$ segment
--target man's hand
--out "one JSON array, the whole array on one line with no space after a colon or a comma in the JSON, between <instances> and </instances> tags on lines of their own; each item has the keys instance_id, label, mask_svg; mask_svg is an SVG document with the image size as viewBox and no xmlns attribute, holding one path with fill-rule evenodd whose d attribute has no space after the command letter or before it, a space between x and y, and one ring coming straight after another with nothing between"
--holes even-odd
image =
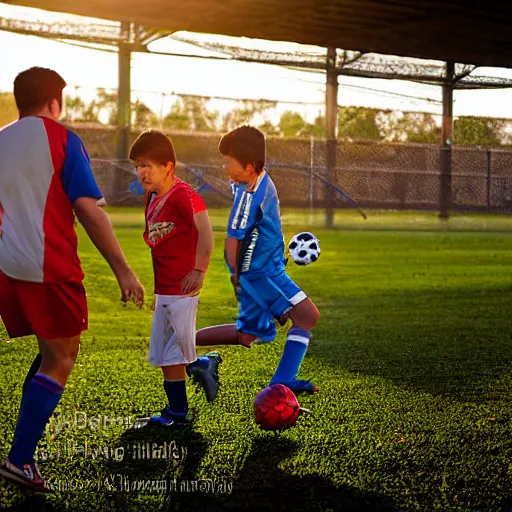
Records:
<instances>
[{"instance_id":1,"label":"man's hand","mask_svg":"<svg viewBox=\"0 0 512 512\"><path fill-rule=\"evenodd\" d=\"M78 219L83 226L92 242L109 264L119 284L122 295L121 299L125 302L132 300L141 308L144 300L144 290L133 271L128 264L113 231L112 225L105 211L98 204L97 199L86 197L79 197L74 203L73 208Z\"/></svg>"},{"instance_id":2,"label":"man's hand","mask_svg":"<svg viewBox=\"0 0 512 512\"><path fill-rule=\"evenodd\" d=\"M121 295L121 300L126 303L127 301L132 300L140 309L144 302L144 290L135 273L131 269L127 269L118 276L118 281L122 296Z\"/></svg>"},{"instance_id":3,"label":"man's hand","mask_svg":"<svg viewBox=\"0 0 512 512\"><path fill-rule=\"evenodd\" d=\"M204 280L204 272L196 269L192 269L185 277L182 283L181 291L182 295L187 295L198 292L202 288Z\"/></svg>"}]
</instances>

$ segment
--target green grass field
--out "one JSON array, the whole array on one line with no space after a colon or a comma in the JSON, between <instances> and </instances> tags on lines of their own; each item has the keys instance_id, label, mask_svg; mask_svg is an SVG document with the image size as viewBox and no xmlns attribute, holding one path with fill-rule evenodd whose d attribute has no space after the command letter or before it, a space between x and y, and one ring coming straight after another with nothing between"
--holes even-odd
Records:
<instances>
[{"instance_id":1,"label":"green grass field","mask_svg":"<svg viewBox=\"0 0 512 512\"><path fill-rule=\"evenodd\" d=\"M152 273L149 249L142 243L142 213L137 210L110 209L110 214L121 244L149 294L144 310L120 304L116 280L81 230L80 253L85 272L90 308L90 329L84 334L81 352L58 411L71 421L66 425L55 418L39 453L39 463L44 476L63 489L48 497L25 496L15 488L0 481L0 507L4 510L62 511L253 510L334 511L512 510L512 221L506 216L456 216L444 223L435 214L370 212L366 222L352 212L337 212L337 230L322 230L322 212L283 211L285 237L310 228L321 239L321 260L306 269L289 264L289 274L313 299L322 314L300 374L322 387L319 393L298 398L313 414L301 417L296 427L277 435L260 430L252 419L252 401L257 392L268 384L282 352L286 330L281 328L276 342L252 348L219 347L225 362L220 367L222 386L217 401L211 406L191 383L188 389L194 425L189 431L131 430L124 425L105 425L104 417L125 418L150 415L165 405L161 374L146 361L151 323ZM12 437L24 376L37 349L33 338L10 341L0 327L1 398L0 403L0 457L6 455ZM198 327L234 321L236 303L221 255L227 210L211 212L217 244L199 304ZM147 444L166 448L166 458L155 450L150 461L140 455Z\"/></svg>"}]
</instances>

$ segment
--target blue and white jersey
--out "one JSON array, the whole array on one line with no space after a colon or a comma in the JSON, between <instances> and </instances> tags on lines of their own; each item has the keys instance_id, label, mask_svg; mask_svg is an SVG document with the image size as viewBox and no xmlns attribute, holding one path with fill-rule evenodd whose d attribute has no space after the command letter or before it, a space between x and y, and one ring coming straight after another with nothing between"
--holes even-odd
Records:
<instances>
[{"instance_id":1,"label":"blue and white jersey","mask_svg":"<svg viewBox=\"0 0 512 512\"><path fill-rule=\"evenodd\" d=\"M281 224L279 202L276 187L268 174L264 170L259 176L253 190L248 192L248 185L231 183L231 187L234 199L233 207L230 215L227 233L228 237L237 239L242 241L238 259L239 273L249 276L271 275L283 271L285 267L284 258L284 242Z\"/></svg>"}]
</instances>

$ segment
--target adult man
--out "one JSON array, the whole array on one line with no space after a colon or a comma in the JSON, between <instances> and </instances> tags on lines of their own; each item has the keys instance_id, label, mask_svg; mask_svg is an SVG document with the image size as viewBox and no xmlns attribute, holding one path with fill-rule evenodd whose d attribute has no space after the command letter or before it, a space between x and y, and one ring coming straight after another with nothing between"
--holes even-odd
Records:
<instances>
[{"instance_id":1,"label":"adult man","mask_svg":"<svg viewBox=\"0 0 512 512\"><path fill-rule=\"evenodd\" d=\"M58 123L62 107L62 92L67 83L54 71L42 68L32 68L17 75L14 84L14 94L20 119L0 130L0 315L10 338L36 334L39 346L41 363L36 359L27 377L12 446L7 459L0 467L0 476L34 490L49 491L34 461L35 450L47 423L59 401L78 354L81 332L87 328L88 318L85 290L82 283L84 275L79 261L73 211L91 239L111 267L118 281L124 302L131 299L142 307L144 290L128 264L113 232L109 219L98 203L102 196L92 173L87 153L79 137Z\"/></svg>"}]
</instances>

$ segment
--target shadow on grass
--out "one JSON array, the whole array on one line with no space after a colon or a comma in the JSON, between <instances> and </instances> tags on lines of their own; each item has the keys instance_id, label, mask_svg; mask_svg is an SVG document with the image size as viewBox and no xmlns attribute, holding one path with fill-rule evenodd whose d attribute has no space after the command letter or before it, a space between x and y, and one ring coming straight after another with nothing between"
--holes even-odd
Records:
<instances>
[{"instance_id":1,"label":"shadow on grass","mask_svg":"<svg viewBox=\"0 0 512 512\"><path fill-rule=\"evenodd\" d=\"M177 512L203 510L207 511L240 510L274 510L295 512L300 511L384 511L389 512L397 510L385 497L374 494L363 493L356 489L345 486L337 487L326 477L316 474L301 477L291 475L279 468L281 462L293 456L297 448L297 444L276 434L275 438L266 436L255 440L250 453L239 473L239 477L231 483L233 491L215 494L196 493L169 495L161 510Z\"/></svg>"},{"instance_id":2,"label":"shadow on grass","mask_svg":"<svg viewBox=\"0 0 512 512\"><path fill-rule=\"evenodd\" d=\"M447 395L461 401L486 402L508 397L508 386L497 384L501 379L510 375L512 366L512 316L507 312L512 294L504 288L472 289L451 289L447 291L426 291L420 294L391 294L384 296L367 296L358 300L341 300L339 305L332 303L324 306L322 323L315 328L313 341L306 357L352 373L384 378L406 389L428 392L434 395ZM339 316L339 310L343 311L343 317Z\"/></svg>"},{"instance_id":3,"label":"shadow on grass","mask_svg":"<svg viewBox=\"0 0 512 512\"><path fill-rule=\"evenodd\" d=\"M109 446L112 452L122 456L106 459L99 457L94 465L90 459L75 459L77 467L87 468L80 472L82 482L92 482L93 486L78 490L72 489L62 490L50 495L21 492L13 486L0 481L0 510L11 512L64 512L68 511L93 512L107 510L118 511L144 511L153 512L159 509L165 499L162 495L163 482L167 482L165 489L171 489L169 482L192 481L208 447L202 435L191 428L177 429L157 427L147 427L138 429L131 429L124 432L117 441ZM65 482L69 478L73 481L71 474L76 474L76 468L70 467L58 478ZM11 507L2 506L2 493L5 489L5 497L11 496ZM79 466L83 462L87 466Z\"/></svg>"}]
</instances>

